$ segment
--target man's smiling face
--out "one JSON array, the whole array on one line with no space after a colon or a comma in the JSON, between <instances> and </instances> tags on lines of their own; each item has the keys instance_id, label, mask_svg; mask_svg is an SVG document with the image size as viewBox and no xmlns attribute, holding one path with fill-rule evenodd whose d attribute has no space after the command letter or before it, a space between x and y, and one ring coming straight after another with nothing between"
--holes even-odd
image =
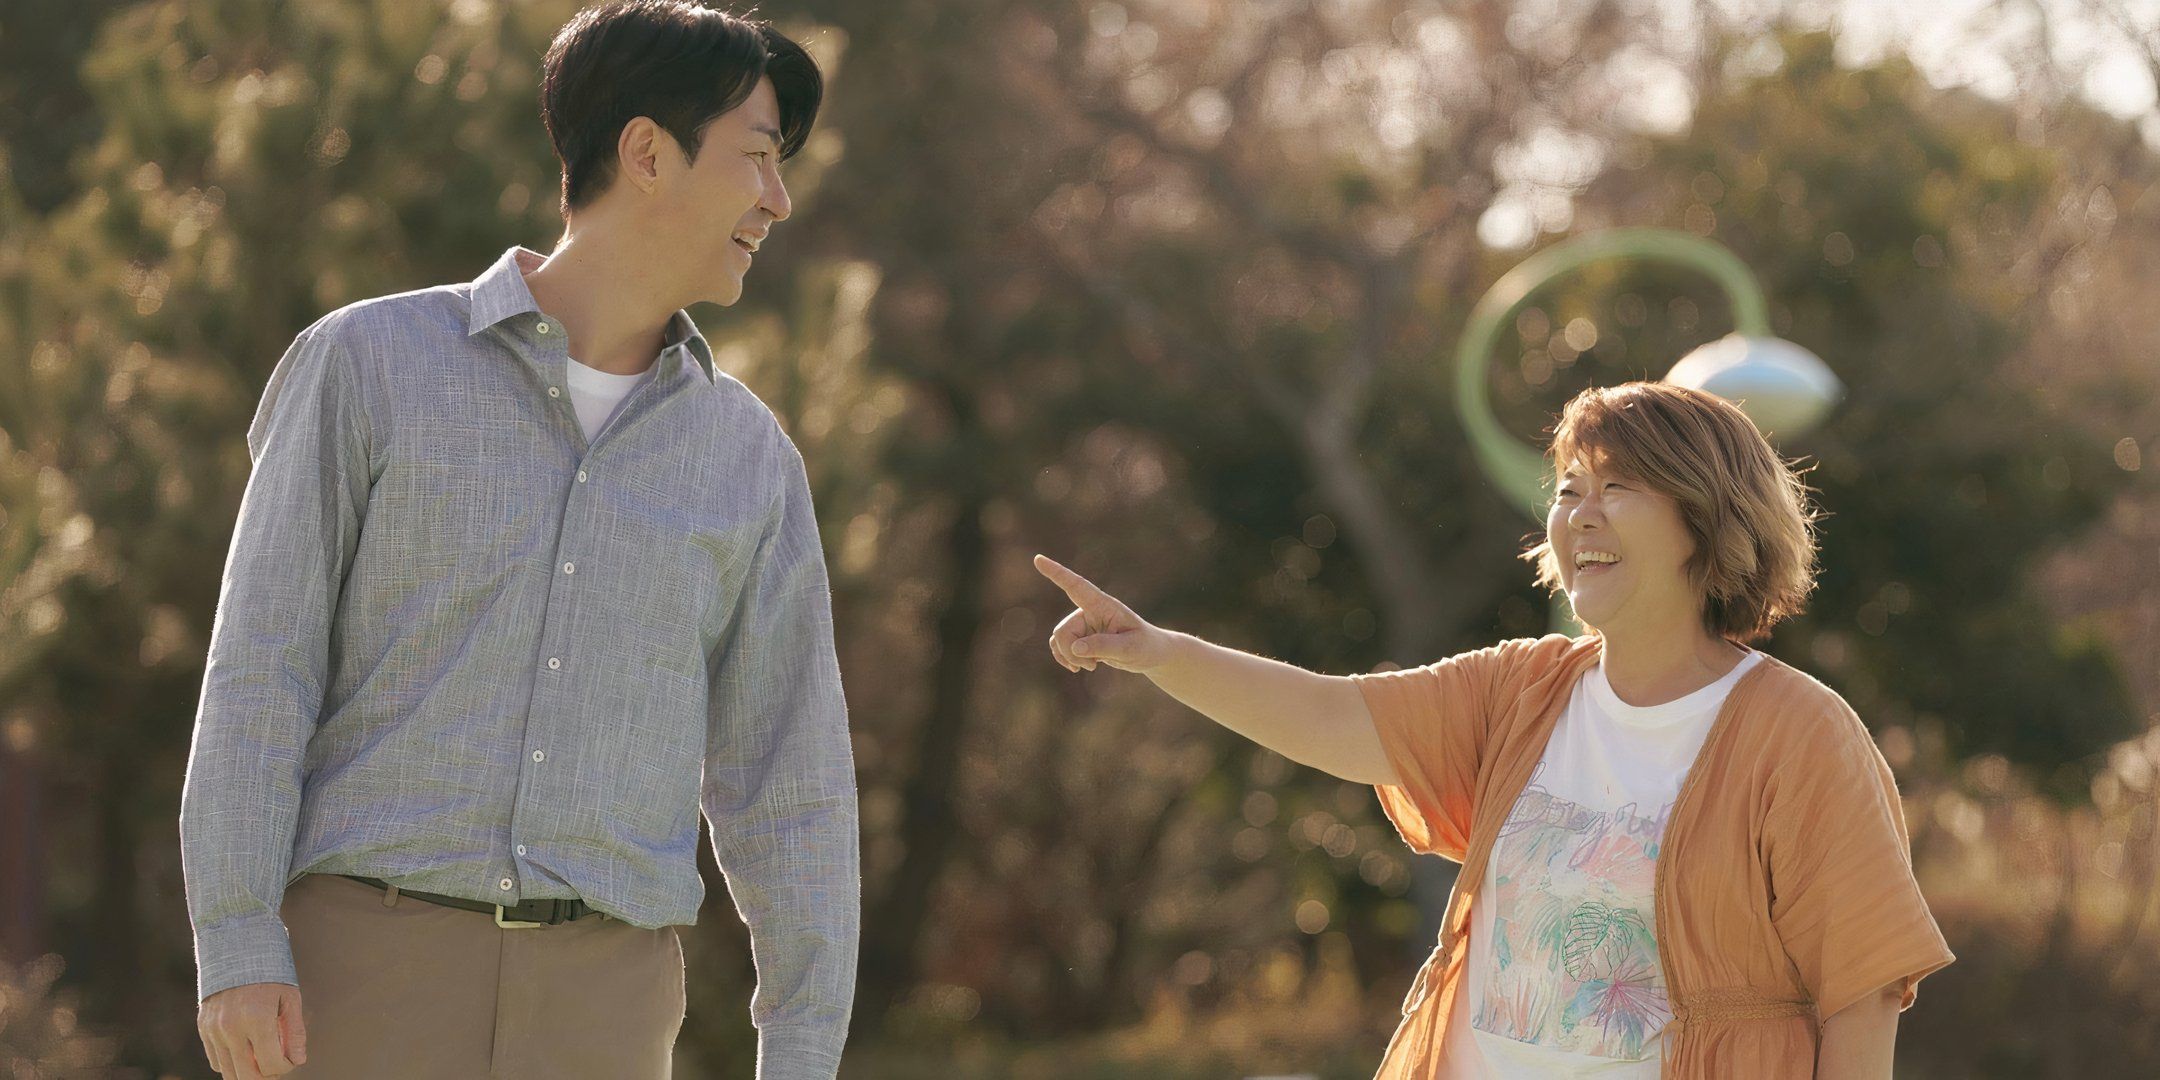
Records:
<instances>
[{"instance_id":1,"label":"man's smiling face","mask_svg":"<svg viewBox=\"0 0 2160 1080\"><path fill-rule=\"evenodd\" d=\"M678 252L692 270L700 298L725 306L738 301L756 249L763 243L774 223L787 218L792 206L778 170L782 137L778 101L771 79L762 77L747 101L707 123L696 161L683 169L680 156L674 158L667 215L681 226L681 235L674 238Z\"/></svg>"}]
</instances>

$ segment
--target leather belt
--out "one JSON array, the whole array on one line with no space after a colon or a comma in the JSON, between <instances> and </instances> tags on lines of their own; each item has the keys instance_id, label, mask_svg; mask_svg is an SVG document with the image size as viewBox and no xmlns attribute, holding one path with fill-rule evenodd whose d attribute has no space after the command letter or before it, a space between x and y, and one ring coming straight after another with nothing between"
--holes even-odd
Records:
<instances>
[{"instance_id":1,"label":"leather belt","mask_svg":"<svg viewBox=\"0 0 2160 1080\"><path fill-rule=\"evenodd\" d=\"M581 899L530 899L515 905L504 905L458 897L402 889L376 878L340 874L359 882L438 905L483 913L493 913L497 925L507 929L526 928L555 925L590 916L605 916L603 912L591 907Z\"/></svg>"}]
</instances>

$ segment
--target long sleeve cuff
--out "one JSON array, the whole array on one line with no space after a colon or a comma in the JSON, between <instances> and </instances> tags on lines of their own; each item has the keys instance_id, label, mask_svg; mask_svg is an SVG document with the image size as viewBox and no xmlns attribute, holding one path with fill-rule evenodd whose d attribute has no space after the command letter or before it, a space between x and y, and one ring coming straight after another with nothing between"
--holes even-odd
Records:
<instances>
[{"instance_id":1,"label":"long sleeve cuff","mask_svg":"<svg viewBox=\"0 0 2160 1080\"><path fill-rule=\"evenodd\" d=\"M254 983L279 983L299 985L286 928L277 916L266 913L225 922L213 928L198 928L195 939L198 979L198 1002L226 988Z\"/></svg>"},{"instance_id":2,"label":"long sleeve cuff","mask_svg":"<svg viewBox=\"0 0 2160 1080\"><path fill-rule=\"evenodd\" d=\"M846 1035L845 1027L830 1028L821 1026L785 1025L759 1028L756 1080L835 1080Z\"/></svg>"}]
</instances>

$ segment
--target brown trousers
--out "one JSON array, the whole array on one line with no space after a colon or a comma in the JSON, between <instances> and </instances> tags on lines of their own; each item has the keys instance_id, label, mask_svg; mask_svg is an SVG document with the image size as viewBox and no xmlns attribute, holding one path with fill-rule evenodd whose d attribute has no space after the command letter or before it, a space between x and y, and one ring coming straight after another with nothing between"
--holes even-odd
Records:
<instances>
[{"instance_id":1,"label":"brown trousers","mask_svg":"<svg viewBox=\"0 0 2160 1080\"><path fill-rule=\"evenodd\" d=\"M493 915L432 904L335 875L306 874L289 885L282 906L300 986L309 1062L287 1074L297 1080L397 1079L406 1080L660 1080L670 1075L672 1052L685 1012L684 964L676 928L641 929L610 917L592 916L553 926L509 930L495 925Z\"/></svg>"}]
</instances>

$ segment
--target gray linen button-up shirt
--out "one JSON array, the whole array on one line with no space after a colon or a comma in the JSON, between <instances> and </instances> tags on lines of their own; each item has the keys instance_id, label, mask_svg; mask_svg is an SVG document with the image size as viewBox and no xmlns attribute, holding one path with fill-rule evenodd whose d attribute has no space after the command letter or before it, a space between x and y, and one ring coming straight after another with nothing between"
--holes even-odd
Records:
<instances>
[{"instance_id":1,"label":"gray linen button-up shirt","mask_svg":"<svg viewBox=\"0 0 2160 1080\"><path fill-rule=\"evenodd\" d=\"M704 892L695 857L701 805L736 909L749 927L758 983L751 1005L763 1077L833 1076L846 1033L857 962L860 897L856 784L831 623L829 585L802 458L771 412L740 382L720 371L686 311L673 314L657 364L588 445L566 389L567 345L561 324L539 310L523 277L543 256L512 246L478 280L366 300L331 312L301 333L275 367L246 436L253 463L222 582L183 794L179 827L202 997L246 982L298 983L279 908L286 886L304 872L378 876L402 887L501 903L575 897L641 928L694 923Z\"/></svg>"}]
</instances>

